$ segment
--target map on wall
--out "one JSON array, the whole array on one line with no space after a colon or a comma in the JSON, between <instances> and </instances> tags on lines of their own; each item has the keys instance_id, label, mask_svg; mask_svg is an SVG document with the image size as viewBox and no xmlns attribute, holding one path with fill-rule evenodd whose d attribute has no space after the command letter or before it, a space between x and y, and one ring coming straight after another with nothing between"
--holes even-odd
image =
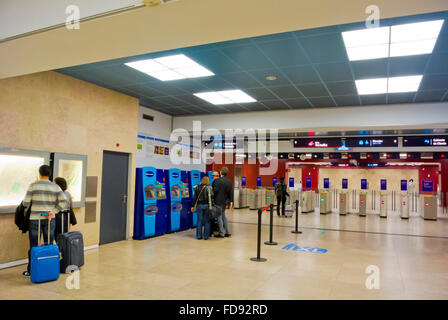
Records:
<instances>
[{"instance_id":1,"label":"map on wall","mask_svg":"<svg viewBox=\"0 0 448 320\"><path fill-rule=\"evenodd\" d=\"M71 195L73 201L77 202L81 201L82 186L83 168L83 162L80 160L70 160L60 159L59 164L58 176L64 178L67 182L67 190Z\"/></svg>"},{"instance_id":2,"label":"map on wall","mask_svg":"<svg viewBox=\"0 0 448 320\"><path fill-rule=\"evenodd\" d=\"M40 166L44 164L44 158L40 157L9 155L0 155L0 207L17 207L23 199L30 184L34 182L39 178L38 171Z\"/></svg>"}]
</instances>

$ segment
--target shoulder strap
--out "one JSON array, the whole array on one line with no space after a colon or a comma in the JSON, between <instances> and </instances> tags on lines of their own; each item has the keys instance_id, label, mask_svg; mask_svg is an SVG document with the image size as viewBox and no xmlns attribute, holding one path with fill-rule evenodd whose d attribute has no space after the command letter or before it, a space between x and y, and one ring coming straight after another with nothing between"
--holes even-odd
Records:
<instances>
[{"instance_id":1,"label":"shoulder strap","mask_svg":"<svg viewBox=\"0 0 448 320\"><path fill-rule=\"evenodd\" d=\"M204 187L205 187L207 186L203 186L203 187L198 195L198 197L195 204L194 205L195 209L197 205L197 203L199 200L199 198L201 194L204 189ZM199 184L198 188L200 186Z\"/></svg>"},{"instance_id":2,"label":"shoulder strap","mask_svg":"<svg viewBox=\"0 0 448 320\"><path fill-rule=\"evenodd\" d=\"M208 191L209 206L210 210L211 210L213 206L212 203L211 198L211 194L210 187L207 187Z\"/></svg>"}]
</instances>

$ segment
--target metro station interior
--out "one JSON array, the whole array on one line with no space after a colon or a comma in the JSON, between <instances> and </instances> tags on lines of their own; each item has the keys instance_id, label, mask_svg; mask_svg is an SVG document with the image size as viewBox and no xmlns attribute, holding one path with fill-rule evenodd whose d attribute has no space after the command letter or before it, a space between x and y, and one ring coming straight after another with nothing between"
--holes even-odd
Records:
<instances>
[{"instance_id":1,"label":"metro station interior","mask_svg":"<svg viewBox=\"0 0 448 320\"><path fill-rule=\"evenodd\" d=\"M66 26L65 5L44 1L41 18L30 18L31 9L9 0L0 5L0 102L0 270L0 300L317 300L447 300L448 296L448 2L377 1L374 9L368 1L285 1L281 6L266 0L225 1L112 1L97 7L80 0L80 28ZM21 275L28 262L29 237L17 229L14 215L30 184L36 181L41 164L52 168L51 180L57 176L66 178L77 222L70 230L82 233L84 264L80 266L78 288L67 286L70 273L61 272L58 280L36 284ZM232 184L232 200L225 204L229 230L222 239L214 235L214 220L209 241L197 240L198 212L193 198L204 177L214 187L213 173L224 173ZM288 195L280 210L276 186L283 177Z\"/></svg>"}]
</instances>

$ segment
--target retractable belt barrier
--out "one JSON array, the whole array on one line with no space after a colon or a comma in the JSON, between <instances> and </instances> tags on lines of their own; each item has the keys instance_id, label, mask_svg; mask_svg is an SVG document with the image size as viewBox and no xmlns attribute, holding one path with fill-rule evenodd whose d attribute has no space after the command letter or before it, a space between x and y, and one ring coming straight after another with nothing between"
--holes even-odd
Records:
<instances>
[{"instance_id":1,"label":"retractable belt barrier","mask_svg":"<svg viewBox=\"0 0 448 320\"><path fill-rule=\"evenodd\" d=\"M264 242L265 245L277 245L278 243L273 241L273 207L274 207L272 203L269 207L270 209L270 232L269 241Z\"/></svg>"},{"instance_id":2,"label":"retractable belt barrier","mask_svg":"<svg viewBox=\"0 0 448 320\"><path fill-rule=\"evenodd\" d=\"M291 231L291 233L297 234L301 234L302 232L298 230L298 223L299 207L299 200L296 200L295 205L296 205L296 209L295 226L295 230Z\"/></svg>"}]
</instances>

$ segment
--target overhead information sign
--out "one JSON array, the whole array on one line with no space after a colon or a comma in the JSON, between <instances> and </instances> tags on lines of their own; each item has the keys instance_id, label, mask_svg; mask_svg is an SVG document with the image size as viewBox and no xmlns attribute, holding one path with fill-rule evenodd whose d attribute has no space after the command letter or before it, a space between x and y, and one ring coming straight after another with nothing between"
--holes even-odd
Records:
<instances>
[{"instance_id":1,"label":"overhead information sign","mask_svg":"<svg viewBox=\"0 0 448 320\"><path fill-rule=\"evenodd\" d=\"M427 146L444 147L448 146L448 136L427 136L425 137L403 137L403 146L407 147L407 146L411 147L415 146L419 147L422 146Z\"/></svg>"}]
</instances>

